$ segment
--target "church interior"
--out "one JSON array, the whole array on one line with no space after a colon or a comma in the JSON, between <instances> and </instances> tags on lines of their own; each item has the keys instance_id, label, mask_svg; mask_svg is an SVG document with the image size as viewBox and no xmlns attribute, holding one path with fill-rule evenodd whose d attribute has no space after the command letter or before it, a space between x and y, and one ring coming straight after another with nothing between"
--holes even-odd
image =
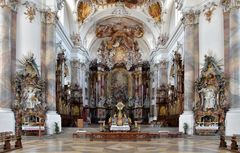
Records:
<instances>
[{"instance_id":1,"label":"church interior","mask_svg":"<svg viewBox=\"0 0 240 153\"><path fill-rule=\"evenodd\" d=\"M240 0L0 0L0 129L0 153L6 152L21 153L46 153L50 152L63 153L108 153L117 152L126 153L131 152L154 153L159 152L174 153L197 152L201 153L230 152L240 152L238 145L240 141L240 7Z\"/></svg>"}]
</instances>

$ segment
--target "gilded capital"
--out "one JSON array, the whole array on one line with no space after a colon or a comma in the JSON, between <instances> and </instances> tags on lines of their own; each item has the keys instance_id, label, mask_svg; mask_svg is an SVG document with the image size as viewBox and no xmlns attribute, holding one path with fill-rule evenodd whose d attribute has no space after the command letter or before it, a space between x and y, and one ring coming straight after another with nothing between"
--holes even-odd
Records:
<instances>
[{"instance_id":1,"label":"gilded capital","mask_svg":"<svg viewBox=\"0 0 240 153\"><path fill-rule=\"evenodd\" d=\"M71 39L75 47L76 46L81 46L82 42L81 39L80 34L76 33L74 33L70 35L70 39Z\"/></svg>"},{"instance_id":2,"label":"gilded capital","mask_svg":"<svg viewBox=\"0 0 240 153\"><path fill-rule=\"evenodd\" d=\"M233 9L239 9L240 7L240 0L221 0L221 4L224 10L224 11L228 12L226 11L231 11Z\"/></svg>"},{"instance_id":3,"label":"gilded capital","mask_svg":"<svg viewBox=\"0 0 240 153\"><path fill-rule=\"evenodd\" d=\"M160 67L158 68L165 69L167 68L168 61L166 60L162 60L162 62L161 60L158 66Z\"/></svg>"},{"instance_id":4,"label":"gilded capital","mask_svg":"<svg viewBox=\"0 0 240 153\"><path fill-rule=\"evenodd\" d=\"M48 8L50 9L47 9L43 11L42 12L42 22L48 24L56 24L57 18L58 20L57 13L58 12L51 10L53 9Z\"/></svg>"},{"instance_id":5,"label":"gilded capital","mask_svg":"<svg viewBox=\"0 0 240 153\"><path fill-rule=\"evenodd\" d=\"M36 4L35 3L26 1L23 5L25 5L26 9L27 10L23 13L25 14L27 19L28 19L31 24L32 22L35 18L37 10Z\"/></svg>"},{"instance_id":6,"label":"gilded capital","mask_svg":"<svg viewBox=\"0 0 240 153\"><path fill-rule=\"evenodd\" d=\"M71 67L74 68L80 68L81 63L80 62L79 60L75 59L71 61Z\"/></svg>"},{"instance_id":7,"label":"gilded capital","mask_svg":"<svg viewBox=\"0 0 240 153\"><path fill-rule=\"evenodd\" d=\"M188 25L198 24L199 23L199 19L200 11L198 10L190 10L186 12L183 12L183 16L182 21L185 26Z\"/></svg>"},{"instance_id":8,"label":"gilded capital","mask_svg":"<svg viewBox=\"0 0 240 153\"><path fill-rule=\"evenodd\" d=\"M17 9L17 6L19 2L17 1L19 0L0 0L0 7L3 8L8 8L14 11L18 10Z\"/></svg>"}]
</instances>

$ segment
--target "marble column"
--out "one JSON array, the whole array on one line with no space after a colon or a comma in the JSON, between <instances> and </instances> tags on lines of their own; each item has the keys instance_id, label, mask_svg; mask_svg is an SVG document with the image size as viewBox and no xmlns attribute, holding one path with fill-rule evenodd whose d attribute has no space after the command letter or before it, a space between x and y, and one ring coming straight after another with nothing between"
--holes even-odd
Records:
<instances>
[{"instance_id":1,"label":"marble column","mask_svg":"<svg viewBox=\"0 0 240 153\"><path fill-rule=\"evenodd\" d=\"M43 17L43 22L42 22L44 29L44 31L42 31L42 35L44 35L42 38L43 51L42 52L42 73L44 78L45 78L46 83L45 90L45 94L46 100L48 107L47 117L46 121L47 131L48 134L54 134L55 132L55 123L56 121L59 127L61 132L61 119L60 115L56 113L56 64L55 66L56 60L56 12L55 12L50 9L49 9L42 13Z\"/></svg>"},{"instance_id":2,"label":"marble column","mask_svg":"<svg viewBox=\"0 0 240 153\"><path fill-rule=\"evenodd\" d=\"M16 12L15 12L10 4L6 4L6 6L1 6L0 9L0 132L4 132L9 131L15 132L15 119L13 111L11 109L12 104L14 101L14 97L12 87L12 83L14 79L15 71L16 46L15 42L16 38Z\"/></svg>"},{"instance_id":3,"label":"marble column","mask_svg":"<svg viewBox=\"0 0 240 153\"><path fill-rule=\"evenodd\" d=\"M139 97L138 96L138 91L137 93L138 89L137 91L138 87L138 77L136 71L134 75L135 81L135 91L134 89L135 93L135 98Z\"/></svg>"},{"instance_id":4,"label":"marble column","mask_svg":"<svg viewBox=\"0 0 240 153\"><path fill-rule=\"evenodd\" d=\"M151 92L150 90L151 96L150 95L151 99L151 108L150 110L151 116L149 120L149 122L151 122L155 120L157 120L157 115L156 100L156 95L158 77L158 68L157 64L153 64L153 66L151 68L151 89L150 87Z\"/></svg>"},{"instance_id":5,"label":"marble column","mask_svg":"<svg viewBox=\"0 0 240 153\"><path fill-rule=\"evenodd\" d=\"M199 13L201 12L191 10L189 11L184 13L183 15L183 19L182 19L184 26L184 67L185 65L184 72L184 112L181 116L180 114L179 123L179 130L180 132L184 132L183 125L184 127L184 123L187 123L189 128L188 129L187 133L191 135L193 134L194 128L194 115L192 111L193 105L195 98L194 82L198 75L199 55L199 27L198 23L199 19Z\"/></svg>"},{"instance_id":6,"label":"marble column","mask_svg":"<svg viewBox=\"0 0 240 153\"><path fill-rule=\"evenodd\" d=\"M229 64L230 86L230 110L227 112L226 117L225 126L226 124L226 129L225 133L227 136L238 135L240 134L240 105L240 60L239 62L240 56L240 5L239 1L235 0L232 0L232 2L229 9L230 13L229 19L230 21L230 42L229 59L230 63Z\"/></svg>"},{"instance_id":7,"label":"marble column","mask_svg":"<svg viewBox=\"0 0 240 153\"><path fill-rule=\"evenodd\" d=\"M88 105L86 98L86 92L85 94L86 90L84 89L88 88L86 86L86 66L83 62L82 67L82 91L83 105L84 106Z\"/></svg>"},{"instance_id":8,"label":"marble column","mask_svg":"<svg viewBox=\"0 0 240 153\"><path fill-rule=\"evenodd\" d=\"M139 86L138 84L139 88L139 92L138 90L139 94L139 96L140 100L139 98L140 102L139 103L142 107L143 105L143 89L142 76L142 71L140 71L139 74Z\"/></svg>"},{"instance_id":9,"label":"marble column","mask_svg":"<svg viewBox=\"0 0 240 153\"><path fill-rule=\"evenodd\" d=\"M80 85L80 64L79 60L75 59L71 61L71 86Z\"/></svg>"},{"instance_id":10,"label":"marble column","mask_svg":"<svg viewBox=\"0 0 240 153\"><path fill-rule=\"evenodd\" d=\"M163 60L161 62L160 60L159 67L159 73L160 77L158 81L160 86L159 87L162 85L167 85L167 61Z\"/></svg>"}]
</instances>

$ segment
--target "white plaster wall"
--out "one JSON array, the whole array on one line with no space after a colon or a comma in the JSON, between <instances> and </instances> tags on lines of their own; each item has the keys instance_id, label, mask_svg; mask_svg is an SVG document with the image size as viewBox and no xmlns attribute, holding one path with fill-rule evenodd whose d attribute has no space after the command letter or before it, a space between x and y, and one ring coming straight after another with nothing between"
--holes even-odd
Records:
<instances>
[{"instance_id":1,"label":"white plaster wall","mask_svg":"<svg viewBox=\"0 0 240 153\"><path fill-rule=\"evenodd\" d=\"M19 6L17 15L17 19L16 44L16 58L18 59L22 59L22 58L30 53L34 53L36 60L36 62L40 70L40 61L41 55L40 57L41 47L41 22L40 13L36 11L36 15L34 20L33 20L31 24L28 19L25 17L27 17L24 13L26 9L26 7L21 5L22 6Z\"/></svg>"},{"instance_id":2,"label":"white plaster wall","mask_svg":"<svg viewBox=\"0 0 240 153\"><path fill-rule=\"evenodd\" d=\"M206 19L206 18L203 13L200 14L199 25L199 41L200 53L199 57L200 65L200 70L203 66L204 62L204 57L206 54L214 57L218 60L221 60L221 64L224 64L224 31L223 12L222 10L219 6L213 13L212 18L210 24Z\"/></svg>"},{"instance_id":3,"label":"white plaster wall","mask_svg":"<svg viewBox=\"0 0 240 153\"><path fill-rule=\"evenodd\" d=\"M176 10L173 3L172 7L171 12L168 12L172 15L170 17L169 32L170 36L172 36L175 31L176 26L174 25L176 25L175 20L175 12Z\"/></svg>"},{"instance_id":4,"label":"white plaster wall","mask_svg":"<svg viewBox=\"0 0 240 153\"><path fill-rule=\"evenodd\" d=\"M184 0L183 3L183 10L188 10L188 9L196 6L199 5L205 1L207 0Z\"/></svg>"}]
</instances>

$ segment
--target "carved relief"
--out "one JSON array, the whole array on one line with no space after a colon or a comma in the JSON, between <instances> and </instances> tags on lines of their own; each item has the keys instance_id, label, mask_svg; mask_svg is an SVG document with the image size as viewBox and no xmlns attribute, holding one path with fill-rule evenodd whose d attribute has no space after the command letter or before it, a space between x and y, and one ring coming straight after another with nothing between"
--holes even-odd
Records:
<instances>
[{"instance_id":1,"label":"carved relief","mask_svg":"<svg viewBox=\"0 0 240 153\"><path fill-rule=\"evenodd\" d=\"M204 11L204 16L205 16L207 21L210 23L211 21L212 16L214 11L216 10L216 6L218 6L213 2L211 3L210 3L204 6L203 13Z\"/></svg>"},{"instance_id":2,"label":"carved relief","mask_svg":"<svg viewBox=\"0 0 240 153\"><path fill-rule=\"evenodd\" d=\"M72 34L71 34L70 38L75 46L81 46L81 42L82 44L80 34L74 33Z\"/></svg>"},{"instance_id":3,"label":"carved relief","mask_svg":"<svg viewBox=\"0 0 240 153\"><path fill-rule=\"evenodd\" d=\"M199 20L200 11L190 10L188 12L184 12L183 15L182 21L184 25L189 25L196 24L200 21Z\"/></svg>"},{"instance_id":4,"label":"carved relief","mask_svg":"<svg viewBox=\"0 0 240 153\"><path fill-rule=\"evenodd\" d=\"M161 20L162 10L160 3L158 2L155 3L151 4L148 9L148 11L152 18L157 22L161 22L162 18Z\"/></svg>"},{"instance_id":5,"label":"carved relief","mask_svg":"<svg viewBox=\"0 0 240 153\"><path fill-rule=\"evenodd\" d=\"M239 9L240 7L240 0L221 0L221 4L223 7L225 11L229 11L234 8Z\"/></svg>"},{"instance_id":6,"label":"carved relief","mask_svg":"<svg viewBox=\"0 0 240 153\"><path fill-rule=\"evenodd\" d=\"M49 9L43 11L43 22L47 24L55 24L57 19L57 12L54 11L49 8Z\"/></svg>"},{"instance_id":7,"label":"carved relief","mask_svg":"<svg viewBox=\"0 0 240 153\"><path fill-rule=\"evenodd\" d=\"M195 108L196 132L198 134L204 134L206 135L213 134L218 131L223 133L224 129L224 126L225 114L229 106L229 104L226 100L225 95L226 81L222 72L221 68L214 58L210 56L205 56L205 63L203 68L201 72L201 77L197 80L195 85L197 91L199 95L199 99L196 103Z\"/></svg>"},{"instance_id":8,"label":"carved relief","mask_svg":"<svg viewBox=\"0 0 240 153\"><path fill-rule=\"evenodd\" d=\"M0 0L0 7L4 8L5 7L15 10L16 10L16 7L18 3L18 0Z\"/></svg>"},{"instance_id":9,"label":"carved relief","mask_svg":"<svg viewBox=\"0 0 240 153\"><path fill-rule=\"evenodd\" d=\"M160 34L159 38L158 36L157 46L162 45L160 46L164 46L167 42L169 39L169 37L167 33L163 33L165 34Z\"/></svg>"},{"instance_id":10,"label":"carved relief","mask_svg":"<svg viewBox=\"0 0 240 153\"><path fill-rule=\"evenodd\" d=\"M36 6L36 4L26 1L23 5L26 5L26 11L23 13L28 17L26 17L29 21L31 24L32 22L35 18L37 9Z\"/></svg>"}]
</instances>

